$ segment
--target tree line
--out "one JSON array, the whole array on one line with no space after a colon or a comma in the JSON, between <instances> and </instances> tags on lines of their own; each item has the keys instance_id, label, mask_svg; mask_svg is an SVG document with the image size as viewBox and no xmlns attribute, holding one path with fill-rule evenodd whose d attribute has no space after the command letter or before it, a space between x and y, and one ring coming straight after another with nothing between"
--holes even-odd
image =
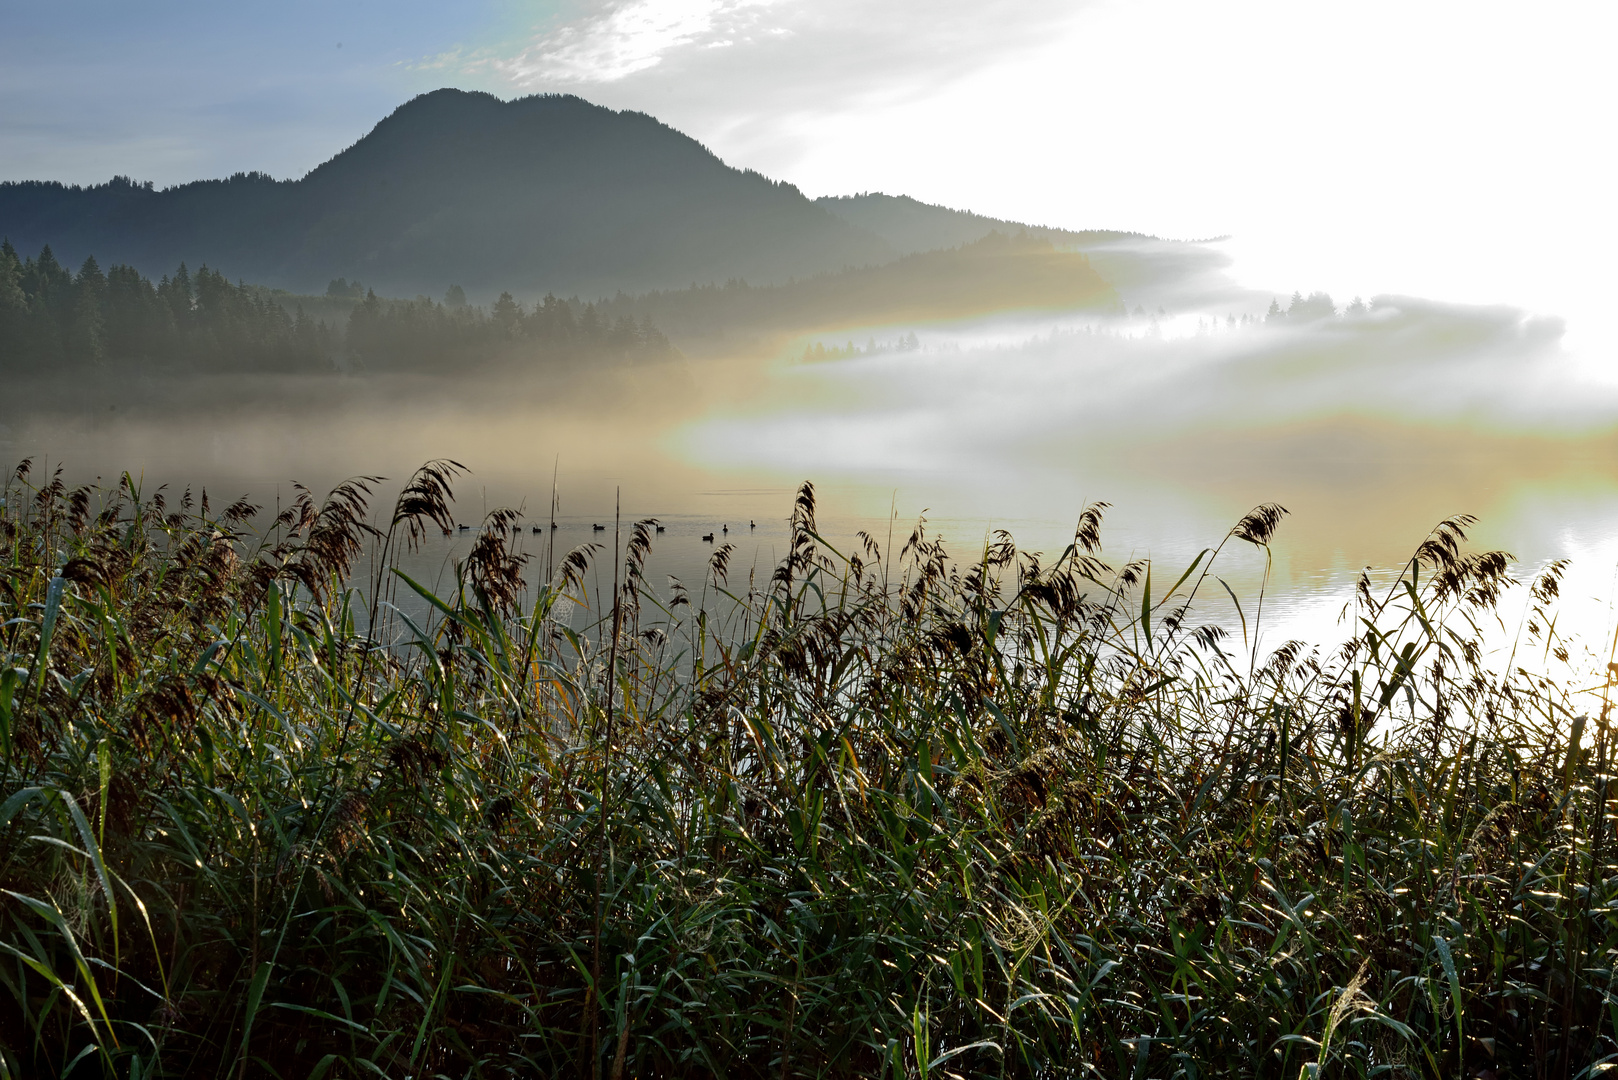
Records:
<instances>
[{"instance_id":1,"label":"tree line","mask_svg":"<svg viewBox=\"0 0 1618 1080\"><path fill-rule=\"evenodd\" d=\"M34 378L83 376L418 371L458 371L498 362L597 360L668 353L668 341L650 323L627 315L610 318L594 305L548 296L528 309L505 293L488 309L468 305L458 287L441 304L427 298L388 301L369 290L351 306L345 321L315 319L298 302L228 278L205 265L192 273L184 263L155 283L130 265L113 265L104 271L92 255L74 273L60 263L47 244L37 256L22 258L7 239L0 247L0 376ZM359 288L343 283L351 297Z\"/></svg>"},{"instance_id":2,"label":"tree line","mask_svg":"<svg viewBox=\"0 0 1618 1080\"><path fill-rule=\"evenodd\" d=\"M487 309L467 304L461 289L453 286L442 303L421 296L409 301L384 300L368 289L348 317L345 339L347 362L367 371L399 370L426 371L448 364L461 367L516 362L538 355L552 361L594 361L664 355L672 351L667 338L649 321L629 314L609 315L596 304L548 295L528 308L505 292Z\"/></svg>"},{"instance_id":3,"label":"tree line","mask_svg":"<svg viewBox=\"0 0 1618 1080\"><path fill-rule=\"evenodd\" d=\"M653 320L689 350L727 350L769 336L848 326L949 319L1014 310L1115 310L1119 302L1115 291L1080 253L1060 250L1048 240L1022 233L1011 235L993 232L978 241L951 249L913 254L883 265L850 268L775 285L752 285L742 279L632 295L621 292L601 306L615 318L623 314Z\"/></svg>"},{"instance_id":4,"label":"tree line","mask_svg":"<svg viewBox=\"0 0 1618 1080\"><path fill-rule=\"evenodd\" d=\"M155 284L130 265L113 265L104 272L92 254L74 274L58 261L47 244L37 257L21 259L8 239L0 247L0 370L11 376L43 377L123 373L140 374L215 372L288 372L330 370L342 336L329 325L286 310L278 304L204 266L192 274L184 264Z\"/></svg>"},{"instance_id":5,"label":"tree line","mask_svg":"<svg viewBox=\"0 0 1618 1080\"><path fill-rule=\"evenodd\" d=\"M1302 323L1331 318L1341 315L1352 318L1366 314L1369 309L1365 302L1357 296L1339 313L1331 296L1324 291L1316 291L1305 297L1300 291L1295 291L1285 309L1274 298L1265 316L1265 321L1272 324L1285 322Z\"/></svg>"}]
</instances>

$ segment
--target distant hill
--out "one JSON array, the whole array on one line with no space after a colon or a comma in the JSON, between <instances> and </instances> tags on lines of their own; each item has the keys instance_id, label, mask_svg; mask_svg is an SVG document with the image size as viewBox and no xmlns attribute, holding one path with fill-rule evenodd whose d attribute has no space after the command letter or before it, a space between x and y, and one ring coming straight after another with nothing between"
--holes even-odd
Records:
<instances>
[{"instance_id":1,"label":"distant hill","mask_svg":"<svg viewBox=\"0 0 1618 1080\"><path fill-rule=\"evenodd\" d=\"M696 141L644 114L603 108L571 95L539 95L507 102L488 94L444 89L409 100L350 147L296 181L249 173L158 190L122 177L89 188L44 181L0 183L0 233L25 253L50 245L57 260L73 270L92 252L104 265L127 264L155 278L184 262L194 271L204 264L230 278L300 294L321 294L335 278L359 280L386 296L439 296L459 284L474 302L491 303L501 290L532 302L544 295L605 296L741 281L764 286L885 264L912 254L973 245L993 233L1042 241L1063 252L1080 252L1128 305L1202 303L1230 292L1222 253L1131 233L1030 226L880 193L809 200L794 186L730 167Z\"/></svg>"},{"instance_id":2,"label":"distant hill","mask_svg":"<svg viewBox=\"0 0 1618 1080\"><path fill-rule=\"evenodd\" d=\"M821 197L815 202L852 226L872 234L903 255L975 243L993 232L1011 235L1021 232L1061 247L1083 248L1130 238L1142 238L1142 234L1099 230L1077 231L1024 224L921 202L907 196L892 196L880 193L866 193L858 195Z\"/></svg>"},{"instance_id":3,"label":"distant hill","mask_svg":"<svg viewBox=\"0 0 1618 1080\"><path fill-rule=\"evenodd\" d=\"M291 290L320 292L333 277L355 277L385 293L438 295L455 283L477 296L505 288L520 293L585 293L672 287L738 278L767 282L891 260L901 253L889 244L805 197L795 187L728 166L699 143L642 113L613 111L572 96L542 95L505 102L491 95L446 89L417 97L396 110L361 140L299 180L281 181L255 173L158 190L122 178L86 189L47 182L0 183L0 231L23 251L51 244L58 258L72 266L92 251L104 262L130 263L151 274L205 262L230 276Z\"/></svg>"}]
</instances>

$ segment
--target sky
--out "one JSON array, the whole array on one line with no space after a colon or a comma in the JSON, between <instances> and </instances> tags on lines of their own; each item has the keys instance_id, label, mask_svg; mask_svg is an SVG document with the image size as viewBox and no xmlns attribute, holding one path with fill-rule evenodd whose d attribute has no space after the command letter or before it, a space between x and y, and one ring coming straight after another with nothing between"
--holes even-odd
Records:
<instances>
[{"instance_id":1,"label":"sky","mask_svg":"<svg viewBox=\"0 0 1618 1080\"><path fill-rule=\"evenodd\" d=\"M1325 289L1339 296L1403 293L1468 303L1503 303L1568 319L1568 346L1594 370L1608 369L1617 217L1612 207L1618 71L1604 53L1618 30L1618 5L1551 0L1529 5L1490 2L1206 0L888 0L496 0L459 4L362 0L230 4L0 1L0 178L100 182L117 173L163 185L250 169L297 177L350 144L412 94L450 85L508 96L557 91L652 114L702 141L730 163L794 182L810 196L878 190L1037 224L1131 229L1174 238L1222 237L1245 283L1280 291Z\"/></svg>"}]
</instances>

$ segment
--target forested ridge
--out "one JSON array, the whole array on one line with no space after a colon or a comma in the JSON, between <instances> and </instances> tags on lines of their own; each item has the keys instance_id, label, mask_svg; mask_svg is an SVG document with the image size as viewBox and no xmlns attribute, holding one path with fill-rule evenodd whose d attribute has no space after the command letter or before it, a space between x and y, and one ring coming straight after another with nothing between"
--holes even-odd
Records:
<instances>
[{"instance_id":1,"label":"forested ridge","mask_svg":"<svg viewBox=\"0 0 1618 1080\"><path fill-rule=\"evenodd\" d=\"M892 196L877 191L852 195L819 197L814 202L851 225L871 233L900 253L911 254L973 244L994 232L1010 235L1024 234L1068 249L1121 241L1154 239L1143 234L1113 230L1073 230L1018 222L922 202L907 196Z\"/></svg>"},{"instance_id":2,"label":"forested ridge","mask_svg":"<svg viewBox=\"0 0 1618 1080\"><path fill-rule=\"evenodd\" d=\"M900 254L880 239L816 204L791 185L727 165L700 143L645 114L607 109L568 95L539 95L506 102L491 95L446 89L419 96L401 106L368 133L302 178L281 180L255 171L161 188L125 177L85 187L43 181L0 183L0 231L29 251L49 242L63 260L74 264L90 253L152 273L205 259L264 285L303 292L319 289L330 276L361 277L385 296L439 295L454 282L483 298L508 288L517 296L602 294L740 277L766 282L890 260Z\"/></svg>"},{"instance_id":3,"label":"forested ridge","mask_svg":"<svg viewBox=\"0 0 1618 1080\"><path fill-rule=\"evenodd\" d=\"M626 315L610 318L591 304L548 296L528 309L505 292L489 309L468 305L458 287L441 304L425 297L388 301L369 289L356 302L334 281L323 306L350 306L345 318L328 321L307 315L298 299L239 282L203 265L193 273L184 263L155 283L130 265L116 264L103 271L93 255L74 274L59 262L47 244L36 257L22 258L8 239L0 247L0 376L43 379L81 375L103 378L150 375L415 371L449 373L492 364L550 364L668 354L669 343L649 322Z\"/></svg>"}]
</instances>

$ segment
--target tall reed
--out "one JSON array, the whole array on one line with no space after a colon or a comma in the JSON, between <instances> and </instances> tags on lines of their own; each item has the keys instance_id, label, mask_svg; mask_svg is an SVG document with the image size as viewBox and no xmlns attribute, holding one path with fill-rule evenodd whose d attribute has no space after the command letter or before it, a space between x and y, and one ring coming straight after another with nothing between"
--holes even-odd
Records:
<instances>
[{"instance_id":1,"label":"tall reed","mask_svg":"<svg viewBox=\"0 0 1618 1080\"><path fill-rule=\"evenodd\" d=\"M700 592L651 590L643 577L655 523L635 528L607 598L583 595L592 550L575 551L531 588L504 513L492 514L448 593L438 596L397 568L399 546L447 523L454 462L426 465L379 524L370 521L371 478L299 502L260 534L247 530L258 508L146 494L128 477L112 492L33 481L25 462L5 486L0 545L0 1076L238 1076L1111 1076L1593 1076L1617 1061L1609 693L1488 661L1482 631L1511 592L1507 557L1464 548L1465 518L1442 522L1384 592L1361 579L1349 640L1331 652L1292 642L1266 655L1199 618L1223 543L1183 570L1101 561L1102 506L1085 509L1070 546L1047 561L1002 535L963 563L919 526L896 553L867 536L840 552L818 533L810 486L794 502L790 553L764 587L732 589L722 547ZM1529 584L1526 643L1544 639L1561 565ZM1260 506L1224 542L1266 547L1284 511ZM607 617L584 631L566 613L580 602ZM367 550L382 570L355 586Z\"/></svg>"}]
</instances>

